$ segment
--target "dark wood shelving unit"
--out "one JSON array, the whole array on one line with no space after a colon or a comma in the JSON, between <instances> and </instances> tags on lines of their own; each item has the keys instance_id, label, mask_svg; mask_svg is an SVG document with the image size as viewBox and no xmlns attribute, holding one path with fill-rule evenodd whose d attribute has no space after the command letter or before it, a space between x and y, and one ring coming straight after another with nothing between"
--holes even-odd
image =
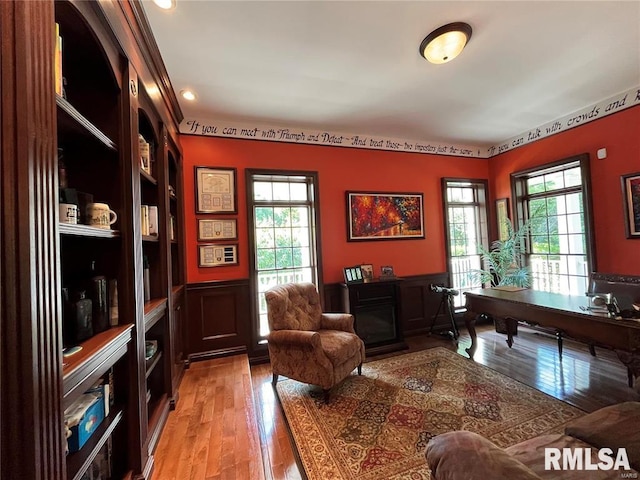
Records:
<instances>
[{"instance_id":1,"label":"dark wood shelving unit","mask_svg":"<svg viewBox=\"0 0 640 480\"><path fill-rule=\"evenodd\" d=\"M116 363L126 352L132 337L133 324L128 324L111 328L92 337L79 345L83 348L74 355L63 359L63 396L65 408L94 384L96 380L106 373L112 365Z\"/></svg>"},{"instance_id":2,"label":"dark wood shelving unit","mask_svg":"<svg viewBox=\"0 0 640 480\"><path fill-rule=\"evenodd\" d=\"M68 128L80 134L91 136L97 140L110 150L117 151L117 145L105 134L88 120L65 99L56 94L56 104L58 108L58 121L61 128Z\"/></svg>"},{"instance_id":3,"label":"dark wood shelving unit","mask_svg":"<svg viewBox=\"0 0 640 480\"><path fill-rule=\"evenodd\" d=\"M82 237L111 238L116 238L120 236L120 232L118 230L104 229L81 224L69 224L59 223L59 232L63 235L72 235Z\"/></svg>"},{"instance_id":4,"label":"dark wood shelving unit","mask_svg":"<svg viewBox=\"0 0 640 480\"><path fill-rule=\"evenodd\" d=\"M144 171L145 170L140 170L140 174L143 179L153 185L156 186L158 185L158 181L150 174Z\"/></svg>"},{"instance_id":5,"label":"dark wood shelving unit","mask_svg":"<svg viewBox=\"0 0 640 480\"><path fill-rule=\"evenodd\" d=\"M145 378L148 378L151 374L162 358L162 351L158 350L150 359L146 360L146 366L147 364Z\"/></svg>"},{"instance_id":6,"label":"dark wood shelving unit","mask_svg":"<svg viewBox=\"0 0 640 480\"><path fill-rule=\"evenodd\" d=\"M161 299L153 299L146 303L145 304L144 322L145 324L145 332L153 328L156 323L165 315L167 308L167 301L166 297Z\"/></svg>"},{"instance_id":7,"label":"dark wood shelving unit","mask_svg":"<svg viewBox=\"0 0 640 480\"><path fill-rule=\"evenodd\" d=\"M3 106L3 139L8 155L0 184L14 200L4 207L3 251L14 249L10 258L2 313L13 322L3 332L3 340L19 347L0 352L13 374L3 377L3 409L1 443L9 446L10 458L2 458L2 477L21 479L80 480L105 445L112 445L113 478L151 480L154 449L176 395L177 385L173 380L174 336L174 286L184 285L183 262L176 271L171 258L183 254L183 224L176 228L176 244L170 237L170 215L180 217L183 209L179 125L183 118L141 3L134 0L91 2L71 0L44 0L37 2L4 2L0 18L3 34L3 63L12 82L2 82ZM64 411L92 387L108 380L116 406L79 451L65 456ZM118 215L111 229L60 223L58 203L72 203L81 208L90 203L104 203ZM141 236L141 205L158 206L158 236ZM89 332L88 303L85 299L108 307L107 331L101 321L90 325L97 334L79 343ZM138 134L143 132L152 146L150 173L141 171ZM145 340L158 341L158 352L150 364L144 360ZM142 293L148 257L151 301L145 304ZM62 348L79 345L82 350L63 358ZM112 287L117 293L117 305L94 299L110 298ZM109 282L109 291L104 293L102 275ZM17 206L31 214L17 215ZM175 197L169 194L169 184L175 189ZM145 92L154 89L152 98Z\"/></svg>"}]
</instances>

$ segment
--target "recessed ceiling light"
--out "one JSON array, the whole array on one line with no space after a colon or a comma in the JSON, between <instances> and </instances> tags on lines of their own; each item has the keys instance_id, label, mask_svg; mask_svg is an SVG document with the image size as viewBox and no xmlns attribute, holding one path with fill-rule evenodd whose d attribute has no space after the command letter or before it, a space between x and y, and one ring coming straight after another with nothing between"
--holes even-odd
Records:
<instances>
[{"instance_id":1,"label":"recessed ceiling light","mask_svg":"<svg viewBox=\"0 0 640 480\"><path fill-rule=\"evenodd\" d=\"M443 26L433 31L421 42L420 49L420 54L431 63L438 64L446 63L452 60L460 54L470 39L472 34L472 27L466 23L460 22L455 22Z\"/></svg>"},{"instance_id":2,"label":"recessed ceiling light","mask_svg":"<svg viewBox=\"0 0 640 480\"><path fill-rule=\"evenodd\" d=\"M158 7L162 9L169 10L175 8L176 4L176 0L153 0L153 1Z\"/></svg>"},{"instance_id":3,"label":"recessed ceiling light","mask_svg":"<svg viewBox=\"0 0 640 480\"><path fill-rule=\"evenodd\" d=\"M194 92L190 90L186 89L180 91L180 95L186 100L190 101L194 101L196 98L196 96Z\"/></svg>"}]
</instances>

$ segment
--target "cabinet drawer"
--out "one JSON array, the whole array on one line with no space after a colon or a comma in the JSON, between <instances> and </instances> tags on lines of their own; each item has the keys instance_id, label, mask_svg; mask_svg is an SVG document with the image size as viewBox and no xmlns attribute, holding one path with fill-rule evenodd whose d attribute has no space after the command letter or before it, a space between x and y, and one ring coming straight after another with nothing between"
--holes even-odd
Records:
<instances>
[{"instance_id":1,"label":"cabinet drawer","mask_svg":"<svg viewBox=\"0 0 640 480\"><path fill-rule=\"evenodd\" d=\"M380 302L378 301L393 299L395 296L395 284L361 284L363 285L358 285L354 292L355 294L355 299L357 303L361 303Z\"/></svg>"}]
</instances>

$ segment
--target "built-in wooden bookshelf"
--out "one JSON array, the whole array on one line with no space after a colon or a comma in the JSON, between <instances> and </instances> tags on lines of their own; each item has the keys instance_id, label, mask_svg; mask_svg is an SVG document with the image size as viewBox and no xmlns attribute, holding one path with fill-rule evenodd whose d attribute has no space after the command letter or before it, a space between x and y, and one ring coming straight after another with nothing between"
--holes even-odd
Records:
<instances>
[{"instance_id":1,"label":"built-in wooden bookshelf","mask_svg":"<svg viewBox=\"0 0 640 480\"><path fill-rule=\"evenodd\" d=\"M3 155L0 182L3 237L1 262L0 330L4 345L15 345L10 351L0 346L0 363L3 367L1 399L0 478L80 479L104 451L111 457L112 478L149 479L153 470L154 449L176 395L182 364L175 362L174 346L183 342L175 336L176 292L184 289L182 224L171 233L170 217L181 218L181 155L177 128L182 116L140 2L126 1L83 2L72 0L45 0L38 2L0 2L0 25L3 32L2 53L2 132ZM109 413L80 450L65 455L64 410L93 386L109 380ZM111 226L88 219L86 204L105 203L113 213ZM157 231L142 235L141 205L154 205L158 210ZM141 170L138 133L150 138L151 169ZM60 223L59 203L77 205L78 223L68 216ZM158 349L150 359L145 359L145 340L157 341ZM145 261L149 260L150 297L144 301ZM110 290L98 300L90 298L99 283L104 294L105 281ZM75 353L63 356L63 347L81 347ZM160 94L149 97L144 89L153 87ZM95 306L109 307L96 313Z\"/></svg>"}]
</instances>

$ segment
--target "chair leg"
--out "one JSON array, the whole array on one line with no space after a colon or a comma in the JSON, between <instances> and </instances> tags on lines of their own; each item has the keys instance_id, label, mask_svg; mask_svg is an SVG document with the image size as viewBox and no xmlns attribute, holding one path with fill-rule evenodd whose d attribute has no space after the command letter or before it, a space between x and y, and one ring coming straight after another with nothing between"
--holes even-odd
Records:
<instances>
[{"instance_id":1,"label":"chair leg","mask_svg":"<svg viewBox=\"0 0 640 480\"><path fill-rule=\"evenodd\" d=\"M362 364L363 363L359 364L357 368L358 374L358 375L362 375Z\"/></svg>"},{"instance_id":2,"label":"chair leg","mask_svg":"<svg viewBox=\"0 0 640 480\"><path fill-rule=\"evenodd\" d=\"M272 385L274 386L276 385L278 380L279 374L273 373L272 380Z\"/></svg>"},{"instance_id":3,"label":"chair leg","mask_svg":"<svg viewBox=\"0 0 640 480\"><path fill-rule=\"evenodd\" d=\"M324 395L324 403L327 404L329 403L330 397L330 389L323 389Z\"/></svg>"}]
</instances>

